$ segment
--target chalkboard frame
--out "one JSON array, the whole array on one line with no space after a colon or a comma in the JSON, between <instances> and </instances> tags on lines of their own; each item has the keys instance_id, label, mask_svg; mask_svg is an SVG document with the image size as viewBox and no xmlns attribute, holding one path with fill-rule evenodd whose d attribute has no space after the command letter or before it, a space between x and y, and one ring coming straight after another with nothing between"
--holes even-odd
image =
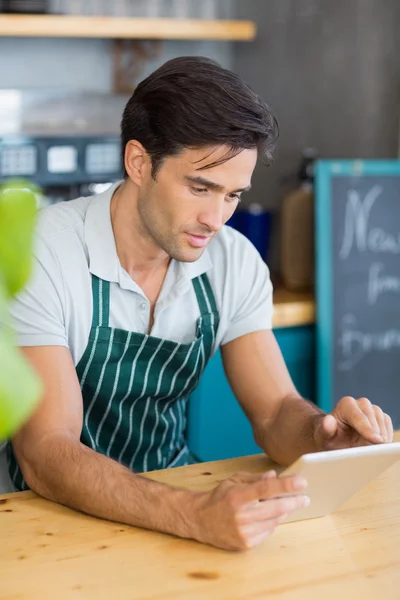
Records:
<instances>
[{"instance_id":1,"label":"chalkboard frame","mask_svg":"<svg viewBox=\"0 0 400 600\"><path fill-rule=\"evenodd\" d=\"M365 175L400 176L400 160L318 160L315 166L315 236L316 313L317 317L316 328L317 360L317 404L323 411L330 412L339 398L333 399L332 357L333 353L333 322L334 316L332 303L333 293L332 242L331 220L326 217L331 214L331 185L333 177Z\"/></svg>"}]
</instances>

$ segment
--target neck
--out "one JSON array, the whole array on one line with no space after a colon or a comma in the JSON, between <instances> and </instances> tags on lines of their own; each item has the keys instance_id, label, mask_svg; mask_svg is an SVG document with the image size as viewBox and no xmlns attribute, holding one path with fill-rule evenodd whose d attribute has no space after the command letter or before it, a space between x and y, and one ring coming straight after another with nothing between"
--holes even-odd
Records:
<instances>
[{"instance_id":1,"label":"neck","mask_svg":"<svg viewBox=\"0 0 400 600\"><path fill-rule=\"evenodd\" d=\"M138 188L129 180L127 180L117 188L112 197L110 209L112 226L119 260L121 265L137 283L145 282L157 272L166 271L170 262L170 257L158 247L146 230L141 220L138 208Z\"/></svg>"}]
</instances>

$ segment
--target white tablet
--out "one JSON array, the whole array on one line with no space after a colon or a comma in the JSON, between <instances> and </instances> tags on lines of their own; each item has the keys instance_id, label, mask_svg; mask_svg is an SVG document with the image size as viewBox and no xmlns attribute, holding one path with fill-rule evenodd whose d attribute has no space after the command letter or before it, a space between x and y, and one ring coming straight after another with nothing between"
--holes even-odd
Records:
<instances>
[{"instance_id":1,"label":"white tablet","mask_svg":"<svg viewBox=\"0 0 400 600\"><path fill-rule=\"evenodd\" d=\"M280 473L279 478L289 475L300 474L308 480L308 486L304 493L310 497L311 502L308 507L293 512L284 522L290 522L324 516L333 512L342 505L345 501L397 461L400 460L400 442L382 444L305 454L289 467Z\"/></svg>"}]
</instances>

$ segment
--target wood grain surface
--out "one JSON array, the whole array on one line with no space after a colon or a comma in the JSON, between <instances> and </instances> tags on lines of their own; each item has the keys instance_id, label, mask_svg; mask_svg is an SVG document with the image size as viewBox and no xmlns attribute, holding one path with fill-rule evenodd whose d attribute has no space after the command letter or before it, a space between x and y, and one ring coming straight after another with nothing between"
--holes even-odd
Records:
<instances>
[{"instance_id":1,"label":"wood grain surface","mask_svg":"<svg viewBox=\"0 0 400 600\"><path fill-rule=\"evenodd\" d=\"M263 545L249 552L231 553L169 536L96 519L47 501L29 492L0 496L0 598L33 600L56 599L138 599L143 600L172 599L248 600L252 599L309 600L399 600L400 593L400 461L348 501L339 511L328 517L281 525ZM238 471L260 472L272 466L267 458L260 455L167 470L148 474L152 479L196 490L211 489L217 482Z\"/></svg>"}]
</instances>

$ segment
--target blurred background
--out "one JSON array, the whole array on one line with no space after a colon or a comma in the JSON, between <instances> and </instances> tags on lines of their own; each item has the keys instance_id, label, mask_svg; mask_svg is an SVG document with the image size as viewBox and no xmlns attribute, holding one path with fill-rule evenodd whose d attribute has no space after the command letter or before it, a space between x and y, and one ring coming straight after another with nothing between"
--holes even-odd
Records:
<instances>
[{"instance_id":1,"label":"blurred background","mask_svg":"<svg viewBox=\"0 0 400 600\"><path fill-rule=\"evenodd\" d=\"M281 127L274 165L257 167L251 191L244 198L242 207L230 224L251 238L270 267L275 285L274 330L297 388L307 397L324 405L317 392L318 355L315 266L314 171L315 159L397 159L399 152L400 78L400 1L393 0L163 0L0 0L0 180L19 175L35 181L43 190L43 204L58 202L101 191L122 175L119 154L119 123L123 107L138 82L167 59L181 55L207 55L241 75L270 106ZM192 406L199 426L192 433L192 444L201 458L208 459L248 453L255 449L239 408L234 406L217 354L206 373ZM217 415L214 405L204 408L210 385L219 391L221 401ZM234 434L223 439L216 433L228 413ZM208 422L208 441L203 440L200 424ZM216 428L210 432L210 417Z\"/></svg>"}]
</instances>

